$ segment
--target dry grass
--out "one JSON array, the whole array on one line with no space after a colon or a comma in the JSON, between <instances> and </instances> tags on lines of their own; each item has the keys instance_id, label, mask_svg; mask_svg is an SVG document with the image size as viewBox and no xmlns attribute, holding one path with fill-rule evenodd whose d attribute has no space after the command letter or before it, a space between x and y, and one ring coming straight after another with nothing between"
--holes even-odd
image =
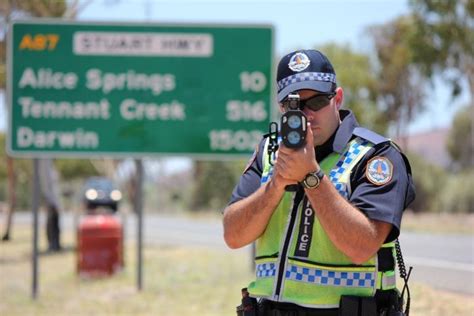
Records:
<instances>
[{"instance_id":1,"label":"dry grass","mask_svg":"<svg viewBox=\"0 0 474 316\"><path fill-rule=\"evenodd\" d=\"M439 214L433 213L420 213L418 214L408 211L403 215L402 230L421 232L434 233L444 233L467 234L474 235L474 214L453 214L443 213Z\"/></svg>"},{"instance_id":2,"label":"dry grass","mask_svg":"<svg viewBox=\"0 0 474 316\"><path fill-rule=\"evenodd\" d=\"M165 247L146 247L144 254L145 259L144 272L144 291L136 292L136 276L135 253L131 246L126 249L126 267L124 271L112 277L92 280L80 280L76 275L75 267L76 257L72 250L53 255L43 254L40 258L40 278L39 297L35 302L31 298L31 233L28 227L15 227L13 242L0 244L0 315L175 315L235 315L234 311L239 299L240 288L248 283L252 276L249 267L248 253L241 251L222 251L203 248ZM474 305L473 297L433 290L429 287L418 284L412 284L412 316L473 315ZM65 244L73 245L73 235L64 236ZM43 239L40 248L45 248Z\"/></svg>"},{"instance_id":3,"label":"dry grass","mask_svg":"<svg viewBox=\"0 0 474 316\"><path fill-rule=\"evenodd\" d=\"M474 300L472 295L463 295L436 290L424 285L411 282L409 283L413 283L410 287L412 301L410 315L413 316L459 316L474 316Z\"/></svg>"}]
</instances>

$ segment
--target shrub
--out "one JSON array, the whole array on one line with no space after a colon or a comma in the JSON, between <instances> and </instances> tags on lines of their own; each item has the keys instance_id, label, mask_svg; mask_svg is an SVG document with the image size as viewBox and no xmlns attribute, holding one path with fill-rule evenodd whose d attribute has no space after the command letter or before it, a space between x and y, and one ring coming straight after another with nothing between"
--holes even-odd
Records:
<instances>
[{"instance_id":1,"label":"shrub","mask_svg":"<svg viewBox=\"0 0 474 316\"><path fill-rule=\"evenodd\" d=\"M408 153L408 157L411 165L412 171L416 192L416 197L414 201L410 206L411 209L416 212L431 211L435 211L439 196L446 183L447 172L441 168L428 162L419 155L412 153Z\"/></svg>"},{"instance_id":2,"label":"shrub","mask_svg":"<svg viewBox=\"0 0 474 316\"><path fill-rule=\"evenodd\" d=\"M435 205L435 211L441 212L458 213L474 213L474 168L463 170L454 174L450 174L447 178L447 180L441 187L439 198L440 202Z\"/></svg>"}]
</instances>

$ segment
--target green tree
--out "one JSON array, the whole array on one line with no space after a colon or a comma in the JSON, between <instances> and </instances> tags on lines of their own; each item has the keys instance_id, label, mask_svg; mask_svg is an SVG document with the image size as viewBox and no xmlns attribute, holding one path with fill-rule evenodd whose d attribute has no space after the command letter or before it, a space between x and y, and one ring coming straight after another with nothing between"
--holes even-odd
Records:
<instances>
[{"instance_id":1,"label":"green tree","mask_svg":"<svg viewBox=\"0 0 474 316\"><path fill-rule=\"evenodd\" d=\"M449 173L442 184L442 188L439 192L439 196L435 196L437 202L434 206L434 210L439 212L460 213L474 213L474 192L472 189L474 186L474 168L467 168L455 173Z\"/></svg>"},{"instance_id":2,"label":"green tree","mask_svg":"<svg viewBox=\"0 0 474 316\"><path fill-rule=\"evenodd\" d=\"M436 165L428 163L424 158L415 153L408 152L407 155L408 156L413 174L413 179L416 190L416 198L410 206L411 209L416 212L430 212L441 211L439 207L440 203L440 196L446 184L446 178L448 177L448 173L442 168Z\"/></svg>"},{"instance_id":3,"label":"green tree","mask_svg":"<svg viewBox=\"0 0 474 316\"><path fill-rule=\"evenodd\" d=\"M15 159L15 182L8 183L7 179L11 170L9 170L7 155L5 148L6 135L4 133L0 133L0 161L5 162L0 164L0 200L6 201L10 191L7 187L7 184L12 185L11 191L20 193L14 197L16 206L23 207L28 207L29 203L31 188L30 188L32 173L33 175L31 161L27 159Z\"/></svg>"},{"instance_id":4,"label":"green tree","mask_svg":"<svg viewBox=\"0 0 474 316\"><path fill-rule=\"evenodd\" d=\"M349 45L339 45L332 43L318 47L318 49L325 53L331 61L336 71L338 85L344 88L344 107L352 110L355 114L360 124L383 134L387 127L387 121L381 112L377 107L378 90L377 89L377 80L374 69L371 64L369 56L361 53L354 52Z\"/></svg>"},{"instance_id":5,"label":"green tree","mask_svg":"<svg viewBox=\"0 0 474 316\"><path fill-rule=\"evenodd\" d=\"M195 185L191 199L191 203L190 208L194 210L203 210L207 208L216 209L221 209L225 207L230 198L232 190L236 183L237 179L235 171L234 162L230 161L195 161L194 169L195 173Z\"/></svg>"},{"instance_id":6,"label":"green tree","mask_svg":"<svg viewBox=\"0 0 474 316\"><path fill-rule=\"evenodd\" d=\"M449 150L453 157L463 168L468 164L473 165L474 147L474 14L474 1L470 0L411 0L416 33L409 42L412 48L414 61L428 78L433 79L435 75L439 75L450 83L453 97L459 96L465 87L462 83L467 83L467 92L470 98L469 105L464 113L465 117L457 119L462 127L454 123L453 137L457 137L451 144ZM460 128L469 134L464 134L464 148L455 149L460 139L458 134ZM471 128L466 128L468 123Z\"/></svg>"},{"instance_id":7,"label":"green tree","mask_svg":"<svg viewBox=\"0 0 474 316\"><path fill-rule=\"evenodd\" d=\"M416 188L416 198L410 207L414 212L459 213L474 213L474 193L472 189L474 185L474 168L467 168L457 172L449 172L438 166L429 163L419 155L412 153L408 153L409 159L412 167L414 183Z\"/></svg>"},{"instance_id":8,"label":"green tree","mask_svg":"<svg viewBox=\"0 0 474 316\"><path fill-rule=\"evenodd\" d=\"M369 31L373 39L378 63L377 77L377 90L379 94L379 107L383 112L386 120L394 124L396 136L400 139L407 124L412 121L415 113L422 110L423 106L425 79L422 74L413 62L413 52L410 47L409 42L415 31L413 22L410 17L401 17L382 25L369 27Z\"/></svg>"},{"instance_id":9,"label":"green tree","mask_svg":"<svg viewBox=\"0 0 474 316\"><path fill-rule=\"evenodd\" d=\"M59 159L55 161L55 165L60 174L63 180L71 180L82 179L86 177L95 176L99 175L99 173L90 160L78 159Z\"/></svg>"},{"instance_id":10,"label":"green tree","mask_svg":"<svg viewBox=\"0 0 474 316\"><path fill-rule=\"evenodd\" d=\"M452 127L448 138L447 149L451 157L457 166L461 170L474 167L474 149L473 144L467 136L473 134L471 121L470 117L472 112L474 111L474 107L473 105L467 106L458 111L453 121Z\"/></svg>"},{"instance_id":11,"label":"green tree","mask_svg":"<svg viewBox=\"0 0 474 316\"><path fill-rule=\"evenodd\" d=\"M474 0L411 0L410 2L413 12L415 27L415 34L410 40L414 60L428 77L432 79L434 74L440 74L451 83L453 96L458 96L462 90L462 82L467 80L469 83L468 88L472 99L474 92Z\"/></svg>"}]
</instances>

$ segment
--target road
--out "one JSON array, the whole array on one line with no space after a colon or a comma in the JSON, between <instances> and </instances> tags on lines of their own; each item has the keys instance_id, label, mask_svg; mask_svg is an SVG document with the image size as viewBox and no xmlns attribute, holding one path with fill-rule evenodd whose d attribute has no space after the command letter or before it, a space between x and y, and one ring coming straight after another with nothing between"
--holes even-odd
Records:
<instances>
[{"instance_id":1,"label":"road","mask_svg":"<svg viewBox=\"0 0 474 316\"><path fill-rule=\"evenodd\" d=\"M403 232L400 241L406 265L415 267L411 276L411 280L427 284L435 288L471 295L474 295L474 236L458 235L441 235L407 232ZM151 214L147 214L144 218L144 244L190 245L208 247L224 251L230 251L224 243L222 236L222 227L219 219L195 220L186 218ZM135 216L129 215L123 218L125 224L125 234L128 242L136 241L137 224ZM61 217L62 229L72 229L74 225L74 217L67 213ZM15 215L14 223L31 223L32 215L22 212ZM250 246L243 250L248 253L250 262ZM0 214L0 222L4 223L4 214ZM40 215L40 223L44 222L44 214Z\"/></svg>"},{"instance_id":2,"label":"road","mask_svg":"<svg viewBox=\"0 0 474 316\"><path fill-rule=\"evenodd\" d=\"M405 232L400 236L400 242L405 259L406 265L415 267L412 273L413 280L426 283L436 288L474 295L474 236L458 235L440 235Z\"/></svg>"}]
</instances>

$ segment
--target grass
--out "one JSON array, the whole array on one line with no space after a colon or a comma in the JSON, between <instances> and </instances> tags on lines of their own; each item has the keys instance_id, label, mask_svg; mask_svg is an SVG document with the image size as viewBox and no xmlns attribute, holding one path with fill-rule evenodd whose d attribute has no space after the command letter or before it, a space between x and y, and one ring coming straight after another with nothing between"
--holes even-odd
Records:
<instances>
[{"instance_id":1,"label":"grass","mask_svg":"<svg viewBox=\"0 0 474 316\"><path fill-rule=\"evenodd\" d=\"M192 314L207 315L224 315L233 314L238 301L241 287L250 281L252 276L250 272L248 254L241 251L236 252L216 250L206 248L160 247L145 247L144 252L144 288L142 292L137 292L136 281L136 252L129 246L126 252L126 267L122 272L107 278L84 280L76 276L76 254L72 251L65 251L59 254L42 254L39 259L39 297L35 302L31 298L31 234L28 228L15 226L13 241L0 244L0 315L188 315ZM66 244L73 245L73 234L63 236ZM41 249L45 249L45 241L41 240Z\"/></svg>"},{"instance_id":2,"label":"grass","mask_svg":"<svg viewBox=\"0 0 474 316\"><path fill-rule=\"evenodd\" d=\"M402 230L420 232L440 234L461 234L474 235L474 214L460 214L438 213L415 213L406 211L402 219Z\"/></svg>"},{"instance_id":3,"label":"grass","mask_svg":"<svg viewBox=\"0 0 474 316\"><path fill-rule=\"evenodd\" d=\"M74 251L65 251L59 254L44 254L40 256L39 263L40 272L39 295L37 300L31 300L31 233L28 226L16 226L12 242L0 244L0 315L176 315L235 315L235 308L240 298L240 289L253 278L249 268L249 254L245 251L227 251L204 248L149 246L144 249L144 288L142 292L136 291L136 275L135 252L131 246L126 249L126 267L122 272L107 278L84 280L78 278L75 271L76 257ZM424 285L413 283L411 287L412 291L412 315L428 316L447 315L473 315L474 305L473 297L439 291ZM74 241L72 234L66 234L63 238L65 245L72 245ZM41 249L45 249L45 241L41 240Z\"/></svg>"},{"instance_id":4,"label":"grass","mask_svg":"<svg viewBox=\"0 0 474 316\"><path fill-rule=\"evenodd\" d=\"M410 282L411 302L410 316L466 316L474 316L474 301L472 295L465 295L452 293L444 291L435 290L427 286L418 283Z\"/></svg>"}]
</instances>

